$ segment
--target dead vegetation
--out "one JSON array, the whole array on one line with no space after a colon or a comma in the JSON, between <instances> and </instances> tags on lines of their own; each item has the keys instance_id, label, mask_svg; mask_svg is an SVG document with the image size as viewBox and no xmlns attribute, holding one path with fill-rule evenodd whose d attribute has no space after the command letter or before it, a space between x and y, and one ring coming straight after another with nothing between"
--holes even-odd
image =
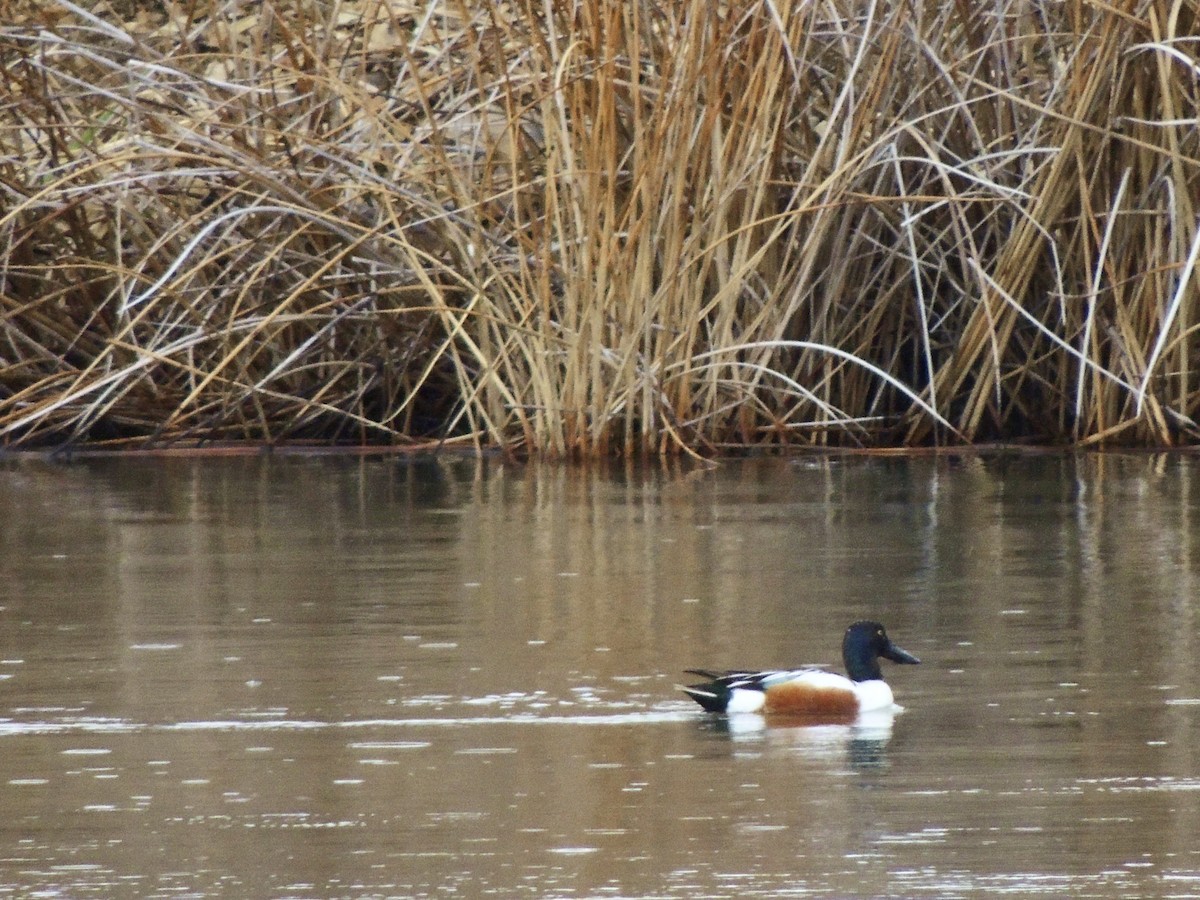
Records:
<instances>
[{"instance_id":1,"label":"dead vegetation","mask_svg":"<svg viewBox=\"0 0 1200 900\"><path fill-rule=\"evenodd\" d=\"M987 440L1174 445L1197 437L1200 232L1200 28L1196 2L1102 4L1007 1L991 5L732 0L725 2L298 0L293 3L58 3L10 3L0 38L0 437L8 446L101 440L131 445L212 440L406 442L447 439L546 456L724 450L745 446L945 444Z\"/></svg>"}]
</instances>

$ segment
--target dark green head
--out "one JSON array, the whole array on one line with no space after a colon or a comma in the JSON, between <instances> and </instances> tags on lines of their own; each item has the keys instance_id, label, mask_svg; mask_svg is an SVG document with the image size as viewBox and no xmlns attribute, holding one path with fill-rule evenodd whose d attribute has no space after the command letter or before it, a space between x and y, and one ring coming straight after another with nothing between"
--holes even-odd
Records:
<instances>
[{"instance_id":1,"label":"dark green head","mask_svg":"<svg viewBox=\"0 0 1200 900\"><path fill-rule=\"evenodd\" d=\"M851 625L845 633L843 641L843 658L847 673L852 681L858 682L881 679L882 675L878 661L880 657L902 664L918 664L920 660L896 645L891 641L882 625L872 621L860 621Z\"/></svg>"}]
</instances>

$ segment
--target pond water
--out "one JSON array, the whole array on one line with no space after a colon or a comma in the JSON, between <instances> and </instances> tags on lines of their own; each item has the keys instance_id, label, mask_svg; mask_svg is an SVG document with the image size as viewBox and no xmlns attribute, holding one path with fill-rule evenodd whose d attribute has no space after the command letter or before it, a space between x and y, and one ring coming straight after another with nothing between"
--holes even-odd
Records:
<instances>
[{"instance_id":1,"label":"pond water","mask_svg":"<svg viewBox=\"0 0 1200 900\"><path fill-rule=\"evenodd\" d=\"M6 460L0 475L0 896L279 897L979 897L983 896L1200 897L1200 768L1194 748L1200 705L1196 584L1200 569L1200 468L1188 456L1118 455L800 459L624 470L505 464L495 461L318 458ZM839 665L839 640L847 623L877 617L922 666L883 665L904 712L887 721L818 727L708 716L675 689L685 667Z\"/></svg>"}]
</instances>

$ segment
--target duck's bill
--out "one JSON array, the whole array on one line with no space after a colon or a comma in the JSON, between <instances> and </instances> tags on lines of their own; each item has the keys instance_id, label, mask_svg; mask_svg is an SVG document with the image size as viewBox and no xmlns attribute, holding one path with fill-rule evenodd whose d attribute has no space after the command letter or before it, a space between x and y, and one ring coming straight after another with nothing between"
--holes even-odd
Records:
<instances>
[{"instance_id":1,"label":"duck's bill","mask_svg":"<svg viewBox=\"0 0 1200 900\"><path fill-rule=\"evenodd\" d=\"M885 658L897 663L906 664L920 664L919 658L907 652L893 643L889 643L888 648L881 655Z\"/></svg>"}]
</instances>

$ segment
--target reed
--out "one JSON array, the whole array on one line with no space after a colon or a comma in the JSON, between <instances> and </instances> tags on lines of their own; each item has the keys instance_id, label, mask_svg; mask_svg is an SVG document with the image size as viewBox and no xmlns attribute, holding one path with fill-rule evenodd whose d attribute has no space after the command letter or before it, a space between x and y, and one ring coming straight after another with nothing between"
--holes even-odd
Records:
<instances>
[{"instance_id":1,"label":"reed","mask_svg":"<svg viewBox=\"0 0 1200 900\"><path fill-rule=\"evenodd\" d=\"M125 445L222 440L416 443L434 438L545 456L727 451L754 446L955 444L991 440L1165 445L1193 441L1198 395L1200 22L1195 0L1114 5L1001 0L996 4L759 0L712 2L301 0L288 4L102 4L13 2L0 36L0 437L8 446L103 440Z\"/></svg>"}]
</instances>

